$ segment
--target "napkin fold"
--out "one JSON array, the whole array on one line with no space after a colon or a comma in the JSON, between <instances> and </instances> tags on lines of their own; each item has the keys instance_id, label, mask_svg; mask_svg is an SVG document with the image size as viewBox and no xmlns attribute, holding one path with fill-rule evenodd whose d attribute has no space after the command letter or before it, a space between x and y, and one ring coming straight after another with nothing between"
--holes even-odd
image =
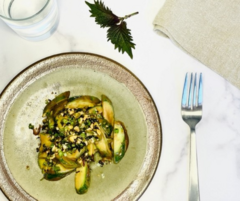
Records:
<instances>
[{"instance_id":1,"label":"napkin fold","mask_svg":"<svg viewBox=\"0 0 240 201\"><path fill-rule=\"evenodd\" d=\"M161 8L154 21L155 29L161 34L168 37L176 44L186 51L191 55L233 84L240 89L240 0L221 0L223 1L215 0L166 0L165 5Z\"/></svg>"}]
</instances>

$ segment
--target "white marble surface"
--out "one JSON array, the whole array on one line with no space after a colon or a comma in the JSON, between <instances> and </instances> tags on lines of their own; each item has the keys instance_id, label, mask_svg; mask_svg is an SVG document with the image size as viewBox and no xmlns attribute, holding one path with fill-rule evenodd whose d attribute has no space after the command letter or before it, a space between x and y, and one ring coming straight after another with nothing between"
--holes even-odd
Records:
<instances>
[{"instance_id":1,"label":"white marble surface","mask_svg":"<svg viewBox=\"0 0 240 201\"><path fill-rule=\"evenodd\" d=\"M104 0L105 4L111 8L117 15L125 15L139 10L139 15L128 19L127 23L132 32L136 48L133 52L134 58L130 59L126 54L123 55L114 49L113 45L106 41L106 30L98 27L90 16L89 10L84 1L74 0L68 1L58 0L60 12L60 23L56 32L47 40L39 42L31 42L23 40L8 28L4 23L0 20L0 90L1 92L11 79L27 66L40 59L57 53L78 51L96 53L110 58L122 64L139 77L148 89L156 103L161 118L163 135L162 152L158 169L150 185L140 199L140 201L182 201L187 200L188 180L188 147L189 131L187 125L182 121L180 113L180 103L183 80L186 72L202 72L204 77L204 100L203 119L197 127L197 141L199 168L201 201L239 201L240 171L240 90L236 88L193 58L178 48L168 39L161 37L154 32L152 23L155 16L165 0L152 0L134 1L124 0L118 1ZM8 200L0 194L0 201Z\"/></svg>"}]
</instances>

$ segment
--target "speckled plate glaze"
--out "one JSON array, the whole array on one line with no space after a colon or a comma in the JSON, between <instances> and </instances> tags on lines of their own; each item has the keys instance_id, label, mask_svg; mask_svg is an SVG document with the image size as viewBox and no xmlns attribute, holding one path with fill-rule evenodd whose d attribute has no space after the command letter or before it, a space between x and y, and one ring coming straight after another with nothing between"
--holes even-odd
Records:
<instances>
[{"instance_id":1,"label":"speckled plate glaze","mask_svg":"<svg viewBox=\"0 0 240 201\"><path fill-rule=\"evenodd\" d=\"M162 137L160 119L155 104L147 90L137 77L120 64L109 59L101 56L85 53L64 53L43 59L31 65L13 79L0 95L0 187L5 194L10 200L69 201L81 200L90 201L103 200L101 201L115 200L130 201L137 200L146 189L154 175L160 158ZM41 181L42 175L37 163L37 155L36 148L39 142L28 128L28 123L37 124L41 123L42 118L41 115L46 99L53 98L55 95L68 90L72 91L70 96L87 94L99 97L104 93L112 100L115 111L116 119L123 121L128 131L130 143L126 155L118 165L113 164L95 168L91 172L91 185L87 193L83 195L79 195L75 192L74 183L74 173L59 181L52 182L44 180Z\"/></svg>"}]
</instances>

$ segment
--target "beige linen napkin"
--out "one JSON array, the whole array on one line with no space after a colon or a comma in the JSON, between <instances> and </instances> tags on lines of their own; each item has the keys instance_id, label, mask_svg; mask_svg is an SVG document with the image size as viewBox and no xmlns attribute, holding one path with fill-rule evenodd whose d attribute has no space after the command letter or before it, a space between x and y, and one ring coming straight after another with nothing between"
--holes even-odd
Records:
<instances>
[{"instance_id":1,"label":"beige linen napkin","mask_svg":"<svg viewBox=\"0 0 240 201\"><path fill-rule=\"evenodd\" d=\"M159 12L154 20L155 28L160 33L172 39L177 44L186 51L204 64L225 78L238 88L240 88L240 0L221 0L223 1L215 0L167 0Z\"/></svg>"}]
</instances>

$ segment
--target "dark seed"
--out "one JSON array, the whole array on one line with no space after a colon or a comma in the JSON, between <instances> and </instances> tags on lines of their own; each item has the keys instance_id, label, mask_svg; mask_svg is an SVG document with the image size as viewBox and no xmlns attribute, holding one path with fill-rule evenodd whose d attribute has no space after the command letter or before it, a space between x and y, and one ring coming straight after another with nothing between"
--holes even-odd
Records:
<instances>
[{"instance_id":1,"label":"dark seed","mask_svg":"<svg viewBox=\"0 0 240 201\"><path fill-rule=\"evenodd\" d=\"M98 162L101 166L102 168L104 166L104 162L100 160Z\"/></svg>"}]
</instances>

